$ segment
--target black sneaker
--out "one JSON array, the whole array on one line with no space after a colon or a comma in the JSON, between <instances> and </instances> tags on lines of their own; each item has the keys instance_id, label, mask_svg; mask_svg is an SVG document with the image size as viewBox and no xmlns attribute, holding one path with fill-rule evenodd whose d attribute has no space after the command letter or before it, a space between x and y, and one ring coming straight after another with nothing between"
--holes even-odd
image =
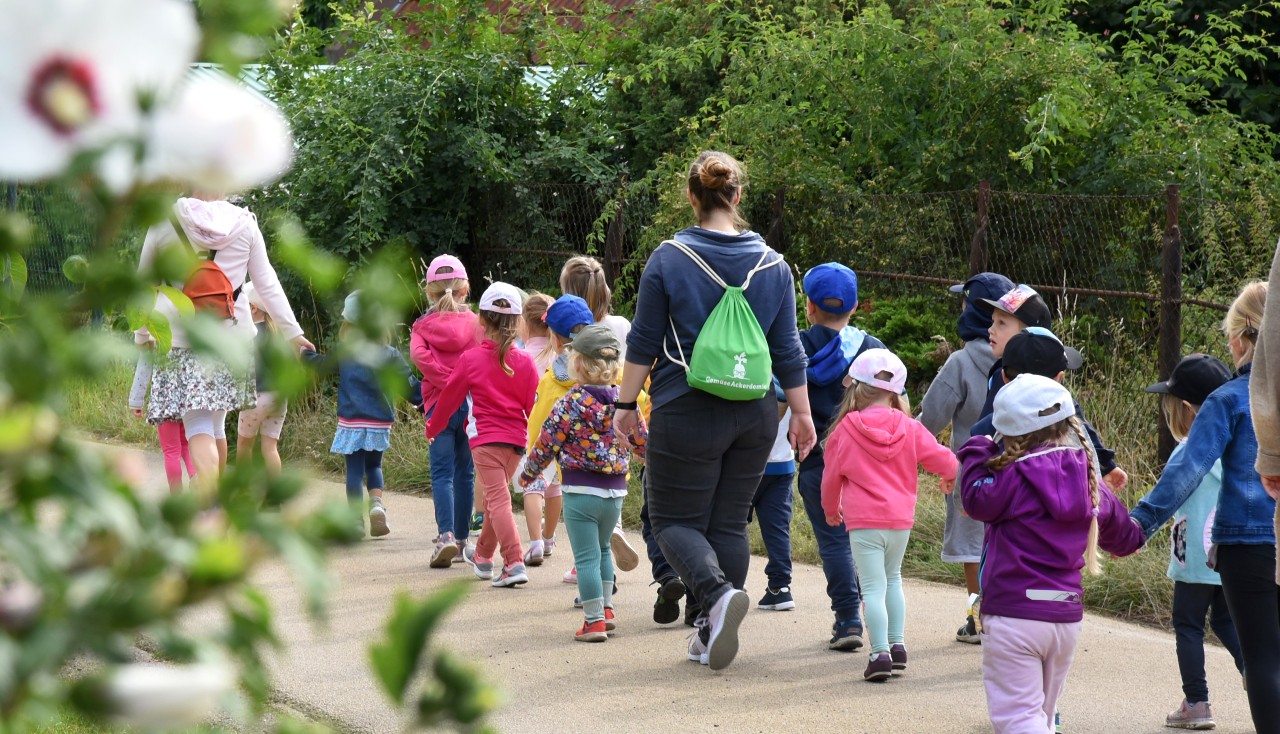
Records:
<instances>
[{"instance_id":1,"label":"black sneaker","mask_svg":"<svg viewBox=\"0 0 1280 734\"><path fill-rule=\"evenodd\" d=\"M864 672L864 680L875 682L881 682L890 678L893 674L893 666L890 654L883 652L881 653L872 653L867 667Z\"/></svg>"},{"instance_id":2,"label":"black sneaker","mask_svg":"<svg viewBox=\"0 0 1280 734\"><path fill-rule=\"evenodd\" d=\"M837 620L832 629L832 637L829 643L829 649L848 652L860 649L863 645L862 635L864 630L858 620Z\"/></svg>"},{"instance_id":3,"label":"black sneaker","mask_svg":"<svg viewBox=\"0 0 1280 734\"><path fill-rule=\"evenodd\" d=\"M670 624L676 622L680 617L680 599L686 594L686 588L680 578L672 577L654 583L660 583L653 611L653 619L656 624Z\"/></svg>"},{"instance_id":4,"label":"black sneaker","mask_svg":"<svg viewBox=\"0 0 1280 734\"><path fill-rule=\"evenodd\" d=\"M767 588L765 593L757 605L759 609L765 610L780 611L793 610L796 608L796 604L788 586L783 586L779 589Z\"/></svg>"},{"instance_id":5,"label":"black sneaker","mask_svg":"<svg viewBox=\"0 0 1280 734\"><path fill-rule=\"evenodd\" d=\"M981 644L980 634L974 619L973 615L967 615L965 624L959 628L956 634L956 640L960 642L971 644Z\"/></svg>"}]
</instances>

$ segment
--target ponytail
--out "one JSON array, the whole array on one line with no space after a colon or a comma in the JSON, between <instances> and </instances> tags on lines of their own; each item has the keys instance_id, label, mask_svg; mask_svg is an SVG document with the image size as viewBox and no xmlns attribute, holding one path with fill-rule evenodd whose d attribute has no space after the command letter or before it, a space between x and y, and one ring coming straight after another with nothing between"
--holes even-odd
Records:
<instances>
[{"instance_id":1,"label":"ponytail","mask_svg":"<svg viewBox=\"0 0 1280 734\"><path fill-rule=\"evenodd\" d=\"M568 260L562 269L559 284L563 294L576 295L586 301L597 323L601 322L610 312L611 292L601 263L593 257L577 256Z\"/></svg>"},{"instance_id":2,"label":"ponytail","mask_svg":"<svg viewBox=\"0 0 1280 734\"><path fill-rule=\"evenodd\" d=\"M425 289L429 304L429 310L442 313L467 311L466 300L469 290L469 282L464 278L448 278L444 279L428 282Z\"/></svg>"},{"instance_id":3,"label":"ponytail","mask_svg":"<svg viewBox=\"0 0 1280 734\"><path fill-rule=\"evenodd\" d=\"M520 316L515 314L503 314L491 311L480 310L480 318L484 327L486 338L494 341L497 346L497 356L499 364L505 373L509 376L514 375L514 370L506 363L506 355L513 346L517 336L517 324Z\"/></svg>"},{"instance_id":4,"label":"ponytail","mask_svg":"<svg viewBox=\"0 0 1280 734\"><path fill-rule=\"evenodd\" d=\"M1089 456L1088 489L1091 503L1092 515L1084 558L1085 562L1085 571L1091 575L1098 575L1102 573L1098 555L1099 524L1098 517L1100 504L1099 471L1096 454L1091 448L1089 439L1080 420L1074 416L1067 419L1081 446Z\"/></svg>"}]
</instances>

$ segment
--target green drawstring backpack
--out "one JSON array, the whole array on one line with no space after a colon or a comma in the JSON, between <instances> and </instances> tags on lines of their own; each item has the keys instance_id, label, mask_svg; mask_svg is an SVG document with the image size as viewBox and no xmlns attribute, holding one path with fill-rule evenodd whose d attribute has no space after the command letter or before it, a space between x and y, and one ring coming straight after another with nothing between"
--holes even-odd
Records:
<instances>
[{"instance_id":1,"label":"green drawstring backpack","mask_svg":"<svg viewBox=\"0 0 1280 734\"><path fill-rule=\"evenodd\" d=\"M688 385L726 400L745 401L762 398L772 390L772 363L769 347L763 331L744 294L756 273L784 262L781 256L765 264L772 250L765 252L740 287L730 286L699 256L688 246L670 239L662 244L674 246L686 255L725 291L697 335L691 357L687 360L680 345L674 322L669 318L672 332L676 337L679 360L671 355L664 338L664 351L668 359L685 368Z\"/></svg>"}]
</instances>

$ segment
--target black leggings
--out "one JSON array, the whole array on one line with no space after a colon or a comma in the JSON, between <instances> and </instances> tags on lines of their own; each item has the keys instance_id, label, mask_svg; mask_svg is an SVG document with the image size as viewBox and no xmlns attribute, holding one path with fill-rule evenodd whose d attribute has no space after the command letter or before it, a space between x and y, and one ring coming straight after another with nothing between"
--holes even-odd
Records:
<instances>
[{"instance_id":1,"label":"black leggings","mask_svg":"<svg viewBox=\"0 0 1280 734\"><path fill-rule=\"evenodd\" d=\"M1280 587L1276 583L1276 549L1274 544L1254 545L1222 545L1218 547L1217 565L1229 609L1237 630L1244 659L1248 698L1252 717L1257 734L1280 734Z\"/></svg>"}]
</instances>

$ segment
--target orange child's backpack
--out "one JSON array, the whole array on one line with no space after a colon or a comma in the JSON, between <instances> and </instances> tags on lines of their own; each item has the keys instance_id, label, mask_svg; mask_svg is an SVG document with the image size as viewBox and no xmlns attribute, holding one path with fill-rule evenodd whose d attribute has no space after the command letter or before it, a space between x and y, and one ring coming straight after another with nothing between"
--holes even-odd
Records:
<instances>
[{"instance_id":1,"label":"orange child's backpack","mask_svg":"<svg viewBox=\"0 0 1280 734\"><path fill-rule=\"evenodd\" d=\"M192 302L195 310L208 313L222 319L235 319L235 303L241 292L240 288L233 289L230 281L223 270L215 263L216 251L210 249L203 258L195 249L177 218L170 220L179 238L197 260L196 266L183 285L182 291Z\"/></svg>"}]
</instances>

